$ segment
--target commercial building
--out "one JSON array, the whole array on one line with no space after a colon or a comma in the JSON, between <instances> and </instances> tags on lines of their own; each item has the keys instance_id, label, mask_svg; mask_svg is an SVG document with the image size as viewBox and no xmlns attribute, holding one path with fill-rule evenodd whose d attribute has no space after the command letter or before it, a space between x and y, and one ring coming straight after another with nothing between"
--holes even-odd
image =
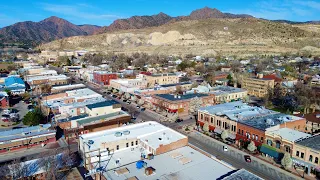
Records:
<instances>
[{"instance_id":1,"label":"commercial building","mask_svg":"<svg viewBox=\"0 0 320 180\"><path fill-rule=\"evenodd\" d=\"M147 82L142 79L114 79L110 81L110 87L114 88L119 90L119 91L132 93L137 90L141 89L145 89L147 84Z\"/></svg>"},{"instance_id":2,"label":"commercial building","mask_svg":"<svg viewBox=\"0 0 320 180\"><path fill-rule=\"evenodd\" d=\"M309 175L315 175L317 171L315 170L320 167L319 166L320 150L320 134L302 139L296 141L294 146L293 149L292 157L295 169L300 169Z\"/></svg>"},{"instance_id":3,"label":"commercial building","mask_svg":"<svg viewBox=\"0 0 320 180\"><path fill-rule=\"evenodd\" d=\"M142 79L147 82L147 87L151 87L152 89L155 85L159 85L174 84L179 83L179 79L178 75L177 75L173 73L170 73L166 74L139 74L142 75Z\"/></svg>"},{"instance_id":4,"label":"commercial building","mask_svg":"<svg viewBox=\"0 0 320 180\"><path fill-rule=\"evenodd\" d=\"M105 101L105 99L99 94L87 88L83 88L85 89L79 89L63 92L65 93L54 94L46 96L43 97L42 100L41 104L48 114L50 110L55 114L62 114L74 116L74 115L78 115L82 113L84 113L85 109L84 107L88 104L90 104L98 102Z\"/></svg>"},{"instance_id":5,"label":"commercial building","mask_svg":"<svg viewBox=\"0 0 320 180\"><path fill-rule=\"evenodd\" d=\"M156 122L145 122L143 123L135 124L98 132L82 135L79 139L79 151L84 158L84 165L89 171L88 175L99 175L99 173L107 179L117 179L122 180L131 179L135 180L140 179L218 179L226 178L232 174L235 169L231 166L224 163L216 159L211 158L200 152L188 146L188 137L181 134Z\"/></svg>"},{"instance_id":6,"label":"commercial building","mask_svg":"<svg viewBox=\"0 0 320 180\"><path fill-rule=\"evenodd\" d=\"M282 128L272 131L266 132L265 136L266 136L265 140L265 144L269 146L277 149L277 151L284 153L287 152L291 154L293 157L293 151L294 142L300 139L306 138L311 136L309 134L295 130L288 128Z\"/></svg>"},{"instance_id":7,"label":"commercial building","mask_svg":"<svg viewBox=\"0 0 320 180\"><path fill-rule=\"evenodd\" d=\"M305 118L306 118L307 123L306 124L306 132L313 134L318 133L320 132L320 111L314 111L314 112L307 114L300 115L303 116Z\"/></svg>"},{"instance_id":8,"label":"commercial building","mask_svg":"<svg viewBox=\"0 0 320 180\"><path fill-rule=\"evenodd\" d=\"M47 76L42 76L28 77L28 79L26 80L29 85L33 88L37 86L42 84L59 85L64 85L69 83L70 79L70 78L65 75L59 74L61 75Z\"/></svg>"},{"instance_id":9,"label":"commercial building","mask_svg":"<svg viewBox=\"0 0 320 180\"><path fill-rule=\"evenodd\" d=\"M4 86L5 89L9 89L10 90L12 94L16 95L17 93L17 95L25 93L25 89L26 89L24 81L19 77L14 76L10 76L5 79Z\"/></svg>"},{"instance_id":10,"label":"commercial building","mask_svg":"<svg viewBox=\"0 0 320 180\"><path fill-rule=\"evenodd\" d=\"M256 145L260 145L265 142L265 132L276 130L282 128L287 128L294 129L300 131L305 131L305 126L306 120L303 118L284 114L274 111L266 109L262 107L250 106L240 101L235 101L237 102L233 102L200 108L198 112L198 120L201 127L204 123L208 123L210 130L216 133L221 134L225 130L227 131L231 139L235 139L239 141L254 141Z\"/></svg>"},{"instance_id":11,"label":"commercial building","mask_svg":"<svg viewBox=\"0 0 320 180\"><path fill-rule=\"evenodd\" d=\"M54 142L55 140L56 131L52 129L50 124L45 124L43 125L35 126L18 129L15 129L6 131L2 131L0 137L0 153L17 150L25 148L30 148L32 147L41 145L42 146L46 145L47 143Z\"/></svg>"},{"instance_id":12,"label":"commercial building","mask_svg":"<svg viewBox=\"0 0 320 180\"><path fill-rule=\"evenodd\" d=\"M244 89L227 86L219 86L211 88L209 94L214 94L216 103L217 104L229 102L235 101L242 100L247 97L248 93L248 91Z\"/></svg>"},{"instance_id":13,"label":"commercial building","mask_svg":"<svg viewBox=\"0 0 320 180\"><path fill-rule=\"evenodd\" d=\"M94 71L93 74L93 82L100 85L110 85L110 81L113 79L118 79L117 74L108 72L106 71Z\"/></svg>"},{"instance_id":14,"label":"commercial building","mask_svg":"<svg viewBox=\"0 0 320 180\"><path fill-rule=\"evenodd\" d=\"M249 95L253 95L259 97L263 97L268 93L268 89L273 89L275 85L275 83L274 79L271 79L263 78L263 74L259 74L258 77L244 78L242 80L242 88L247 90Z\"/></svg>"},{"instance_id":15,"label":"commercial building","mask_svg":"<svg viewBox=\"0 0 320 180\"><path fill-rule=\"evenodd\" d=\"M191 89L192 83L188 82L183 82L181 83L174 84L160 85L153 88L144 89L140 89L133 92L138 95L147 96L159 94L168 94L176 92L178 86L183 91L185 91Z\"/></svg>"},{"instance_id":16,"label":"commercial building","mask_svg":"<svg viewBox=\"0 0 320 180\"><path fill-rule=\"evenodd\" d=\"M215 104L215 99L214 95L202 94L195 94L173 95L174 94L161 94L153 95L151 100L152 104L153 104L158 107L172 113L178 113L180 117L181 116L186 115L189 113L189 105L191 101L193 98L197 98L201 99L202 103L202 106L206 106Z\"/></svg>"},{"instance_id":17,"label":"commercial building","mask_svg":"<svg viewBox=\"0 0 320 180\"><path fill-rule=\"evenodd\" d=\"M59 93L64 92L69 90L73 90L87 87L83 84L71 84L69 85L52 86L51 89L51 93Z\"/></svg>"}]
</instances>

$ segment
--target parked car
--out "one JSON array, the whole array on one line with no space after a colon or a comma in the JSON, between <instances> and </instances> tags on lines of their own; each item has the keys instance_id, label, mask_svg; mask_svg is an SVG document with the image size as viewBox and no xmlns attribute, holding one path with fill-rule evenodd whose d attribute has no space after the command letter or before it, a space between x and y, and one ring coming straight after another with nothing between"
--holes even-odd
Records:
<instances>
[{"instance_id":1,"label":"parked car","mask_svg":"<svg viewBox=\"0 0 320 180\"><path fill-rule=\"evenodd\" d=\"M30 104L32 102L30 100L26 100L24 101L26 104Z\"/></svg>"},{"instance_id":2,"label":"parked car","mask_svg":"<svg viewBox=\"0 0 320 180\"><path fill-rule=\"evenodd\" d=\"M146 108L142 108L139 110L144 111L146 110Z\"/></svg>"},{"instance_id":3,"label":"parked car","mask_svg":"<svg viewBox=\"0 0 320 180\"><path fill-rule=\"evenodd\" d=\"M175 123L178 123L183 122L183 119L177 118L179 119L175 120Z\"/></svg>"},{"instance_id":4,"label":"parked car","mask_svg":"<svg viewBox=\"0 0 320 180\"><path fill-rule=\"evenodd\" d=\"M28 105L28 107L27 107L29 111L33 111L34 109L34 105Z\"/></svg>"},{"instance_id":5,"label":"parked car","mask_svg":"<svg viewBox=\"0 0 320 180\"><path fill-rule=\"evenodd\" d=\"M248 155L244 155L244 158L246 162L251 163L251 157Z\"/></svg>"},{"instance_id":6,"label":"parked car","mask_svg":"<svg viewBox=\"0 0 320 180\"><path fill-rule=\"evenodd\" d=\"M10 119L10 115L6 114L3 114L1 118L2 121L9 121Z\"/></svg>"},{"instance_id":7,"label":"parked car","mask_svg":"<svg viewBox=\"0 0 320 180\"><path fill-rule=\"evenodd\" d=\"M228 146L223 146L223 151L226 151L224 152L228 151Z\"/></svg>"},{"instance_id":8,"label":"parked car","mask_svg":"<svg viewBox=\"0 0 320 180\"><path fill-rule=\"evenodd\" d=\"M138 109L142 108L140 106L136 106L137 110Z\"/></svg>"},{"instance_id":9,"label":"parked car","mask_svg":"<svg viewBox=\"0 0 320 180\"><path fill-rule=\"evenodd\" d=\"M17 113L20 112L16 109L15 108L11 108L10 111L10 113Z\"/></svg>"},{"instance_id":10,"label":"parked car","mask_svg":"<svg viewBox=\"0 0 320 180\"><path fill-rule=\"evenodd\" d=\"M127 104L130 105L132 103L129 101L127 101Z\"/></svg>"},{"instance_id":11,"label":"parked car","mask_svg":"<svg viewBox=\"0 0 320 180\"><path fill-rule=\"evenodd\" d=\"M123 102L127 102L128 101L124 99Z\"/></svg>"},{"instance_id":12,"label":"parked car","mask_svg":"<svg viewBox=\"0 0 320 180\"><path fill-rule=\"evenodd\" d=\"M117 96L116 95L112 95L113 98L117 98Z\"/></svg>"},{"instance_id":13,"label":"parked car","mask_svg":"<svg viewBox=\"0 0 320 180\"><path fill-rule=\"evenodd\" d=\"M8 109L6 109L2 112L5 114L10 114L10 110Z\"/></svg>"}]
</instances>

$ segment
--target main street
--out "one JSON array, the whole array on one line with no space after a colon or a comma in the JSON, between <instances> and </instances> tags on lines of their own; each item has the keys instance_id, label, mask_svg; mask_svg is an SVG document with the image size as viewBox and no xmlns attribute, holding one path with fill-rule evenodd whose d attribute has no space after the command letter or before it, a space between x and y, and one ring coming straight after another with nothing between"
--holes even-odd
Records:
<instances>
[{"instance_id":1,"label":"main street","mask_svg":"<svg viewBox=\"0 0 320 180\"><path fill-rule=\"evenodd\" d=\"M274 179L273 176L270 176L270 172L257 167L250 165L252 164L247 164L242 160L237 159L227 155L222 151L218 149L213 148L207 145L206 143L191 136L188 136L189 140L189 143L209 153L219 159L233 166L238 169L244 168L245 169L265 179ZM159 122L164 125L173 129L177 129L184 125L194 125L195 122L194 119L186 118L183 122L179 123L169 122L162 122L163 116L147 109L144 112L137 108L135 104L128 104L118 99L112 97L106 94L105 98L114 100L120 103L124 107L129 110L129 114L136 114L136 121L155 121ZM90 83L83 82L76 78L72 77L76 83L82 83L86 85L90 89L96 92L101 94L105 94L105 89L99 87ZM222 144L220 149L223 149ZM289 177L284 179L290 179Z\"/></svg>"}]
</instances>

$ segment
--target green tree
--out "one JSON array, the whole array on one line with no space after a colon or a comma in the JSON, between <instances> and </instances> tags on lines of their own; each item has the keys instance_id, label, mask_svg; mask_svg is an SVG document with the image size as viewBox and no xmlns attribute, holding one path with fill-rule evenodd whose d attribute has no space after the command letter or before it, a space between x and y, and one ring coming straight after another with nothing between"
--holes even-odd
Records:
<instances>
[{"instance_id":1,"label":"green tree","mask_svg":"<svg viewBox=\"0 0 320 180\"><path fill-rule=\"evenodd\" d=\"M43 118L44 120L44 117L40 109L38 108L34 109L36 110L30 111L24 116L24 117L22 121L24 125L32 126L39 125L40 122Z\"/></svg>"},{"instance_id":2,"label":"green tree","mask_svg":"<svg viewBox=\"0 0 320 180\"><path fill-rule=\"evenodd\" d=\"M228 131L224 130L223 131L221 135L222 140L225 141L227 140L225 139L229 137Z\"/></svg>"},{"instance_id":3,"label":"green tree","mask_svg":"<svg viewBox=\"0 0 320 180\"><path fill-rule=\"evenodd\" d=\"M206 123L204 123L203 127L203 131L208 132L209 132L209 125L206 121Z\"/></svg>"}]
</instances>

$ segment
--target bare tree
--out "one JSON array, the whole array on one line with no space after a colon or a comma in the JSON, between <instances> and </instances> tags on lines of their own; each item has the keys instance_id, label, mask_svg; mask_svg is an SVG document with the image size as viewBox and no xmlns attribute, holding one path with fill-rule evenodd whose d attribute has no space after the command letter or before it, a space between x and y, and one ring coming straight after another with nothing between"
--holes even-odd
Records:
<instances>
[{"instance_id":1,"label":"bare tree","mask_svg":"<svg viewBox=\"0 0 320 180\"><path fill-rule=\"evenodd\" d=\"M199 109L202 105L203 103L201 98L195 97L194 99L193 97L190 101L189 106L189 113L195 117L196 120L197 118L197 114Z\"/></svg>"},{"instance_id":2,"label":"bare tree","mask_svg":"<svg viewBox=\"0 0 320 180\"><path fill-rule=\"evenodd\" d=\"M228 131L224 130L223 131L221 134L221 137L223 141L227 141L226 140L229 136L229 135Z\"/></svg>"},{"instance_id":3,"label":"bare tree","mask_svg":"<svg viewBox=\"0 0 320 180\"><path fill-rule=\"evenodd\" d=\"M292 159L289 153L286 152L284 156L281 161L281 165L286 169L290 169L292 166Z\"/></svg>"},{"instance_id":4,"label":"bare tree","mask_svg":"<svg viewBox=\"0 0 320 180\"><path fill-rule=\"evenodd\" d=\"M254 141L251 141L248 146L247 148L250 152L254 152L257 148L255 145Z\"/></svg>"}]
</instances>

